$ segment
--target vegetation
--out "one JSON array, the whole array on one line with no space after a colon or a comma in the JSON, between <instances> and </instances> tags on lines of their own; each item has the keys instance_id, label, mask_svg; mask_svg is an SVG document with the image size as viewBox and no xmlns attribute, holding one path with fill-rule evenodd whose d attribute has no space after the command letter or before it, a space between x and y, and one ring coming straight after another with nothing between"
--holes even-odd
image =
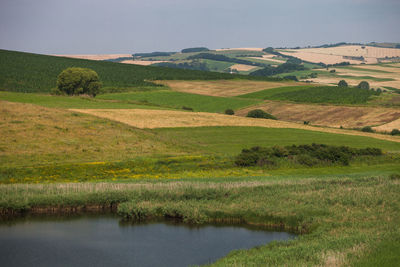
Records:
<instances>
[{"instance_id":1,"label":"vegetation","mask_svg":"<svg viewBox=\"0 0 400 267\"><path fill-rule=\"evenodd\" d=\"M366 132L371 132L371 133L375 131L369 126L366 126L362 128L361 131Z\"/></svg>"},{"instance_id":2,"label":"vegetation","mask_svg":"<svg viewBox=\"0 0 400 267\"><path fill-rule=\"evenodd\" d=\"M193 48L189 48L183 49L182 48L181 53L189 53L198 52L209 51L209 49L205 47L197 47Z\"/></svg>"},{"instance_id":3,"label":"vegetation","mask_svg":"<svg viewBox=\"0 0 400 267\"><path fill-rule=\"evenodd\" d=\"M234 110L230 109L226 109L224 113L227 115L234 115L235 114Z\"/></svg>"},{"instance_id":4,"label":"vegetation","mask_svg":"<svg viewBox=\"0 0 400 267\"><path fill-rule=\"evenodd\" d=\"M132 55L135 58L144 58L153 57L166 56L170 56L176 53L174 52L152 52L150 53L136 53Z\"/></svg>"},{"instance_id":5,"label":"vegetation","mask_svg":"<svg viewBox=\"0 0 400 267\"><path fill-rule=\"evenodd\" d=\"M361 89L369 90L370 88L369 83L365 81L361 81L358 85L357 87Z\"/></svg>"},{"instance_id":6,"label":"vegetation","mask_svg":"<svg viewBox=\"0 0 400 267\"><path fill-rule=\"evenodd\" d=\"M57 80L57 89L61 94L74 95L83 95L81 94L88 95L94 97L100 92L101 84L98 77L97 73L92 70L84 68L67 68L60 73Z\"/></svg>"},{"instance_id":7,"label":"vegetation","mask_svg":"<svg viewBox=\"0 0 400 267\"><path fill-rule=\"evenodd\" d=\"M200 54L193 55L187 58L187 59L191 60L198 59L206 59L218 61L229 62L240 64L250 65L257 66L266 66L266 64L260 63L259 63L252 61L241 59L230 57L223 55L216 54L210 53L198 53Z\"/></svg>"},{"instance_id":8,"label":"vegetation","mask_svg":"<svg viewBox=\"0 0 400 267\"><path fill-rule=\"evenodd\" d=\"M375 148L356 149L345 146L338 147L320 144L313 144L311 145L301 145L297 146L295 145L283 147L281 146L276 146L267 148L259 147L254 147L250 149L243 149L241 153L236 158L234 163L238 166L277 166L281 160L288 161L302 165L308 166L337 164L347 166L353 158L361 156L382 156L382 150Z\"/></svg>"},{"instance_id":9,"label":"vegetation","mask_svg":"<svg viewBox=\"0 0 400 267\"><path fill-rule=\"evenodd\" d=\"M287 73L295 71L304 70L306 69L303 65L291 63L284 63L276 67L274 67L268 66L260 70L256 70L256 71L250 73L251 76L271 76L283 73Z\"/></svg>"},{"instance_id":10,"label":"vegetation","mask_svg":"<svg viewBox=\"0 0 400 267\"><path fill-rule=\"evenodd\" d=\"M260 109L257 109L249 111L246 117L256 118L260 118L269 119L277 120L277 118L270 114Z\"/></svg>"},{"instance_id":11,"label":"vegetation","mask_svg":"<svg viewBox=\"0 0 400 267\"><path fill-rule=\"evenodd\" d=\"M338 84L338 87L348 87L348 83L344 80L340 80Z\"/></svg>"},{"instance_id":12,"label":"vegetation","mask_svg":"<svg viewBox=\"0 0 400 267\"><path fill-rule=\"evenodd\" d=\"M190 106L194 111L213 112L218 112L223 113L227 108L238 109L260 102L259 100L249 99L243 99L231 97L221 97L209 96L179 92L162 90L160 91L141 92L129 93L123 93L105 94L98 97L99 99L110 100L126 101L137 104L147 104L160 107L179 108L183 106Z\"/></svg>"},{"instance_id":13,"label":"vegetation","mask_svg":"<svg viewBox=\"0 0 400 267\"><path fill-rule=\"evenodd\" d=\"M205 80L228 79L242 78L249 79L255 79L247 76L210 72L176 69L148 66L141 66L129 64L124 64L102 61L98 61L68 58L49 56L4 50L0 50L0 90L6 91L25 92L44 92L48 93L55 86L59 73L65 69L71 67L75 67L88 68L94 70L101 78L104 87L134 87L154 85L148 81L155 80Z\"/></svg>"},{"instance_id":14,"label":"vegetation","mask_svg":"<svg viewBox=\"0 0 400 267\"><path fill-rule=\"evenodd\" d=\"M398 129L394 129L391 131L391 135L400 135L400 130Z\"/></svg>"}]
</instances>

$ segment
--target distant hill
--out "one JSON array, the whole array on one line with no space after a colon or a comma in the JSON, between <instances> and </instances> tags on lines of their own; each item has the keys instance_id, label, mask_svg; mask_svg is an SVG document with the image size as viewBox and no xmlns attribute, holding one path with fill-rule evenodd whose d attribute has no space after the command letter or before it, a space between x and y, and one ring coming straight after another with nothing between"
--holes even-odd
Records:
<instances>
[{"instance_id":1,"label":"distant hill","mask_svg":"<svg viewBox=\"0 0 400 267\"><path fill-rule=\"evenodd\" d=\"M99 75L105 87L134 87L138 86L153 85L148 81L157 80L207 80L230 79L275 80L274 78L257 78L240 75L235 75L223 73L168 68L149 66L142 66L109 62L51 56L4 50L0 50L0 90L6 91L27 92L48 92L56 86L57 77L62 70L69 67L79 67L90 68L96 71Z\"/></svg>"}]
</instances>

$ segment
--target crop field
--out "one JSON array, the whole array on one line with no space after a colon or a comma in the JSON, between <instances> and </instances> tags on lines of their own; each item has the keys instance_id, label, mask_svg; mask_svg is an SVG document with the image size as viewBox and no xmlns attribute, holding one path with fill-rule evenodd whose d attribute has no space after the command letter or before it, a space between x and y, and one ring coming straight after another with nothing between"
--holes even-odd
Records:
<instances>
[{"instance_id":1,"label":"crop field","mask_svg":"<svg viewBox=\"0 0 400 267\"><path fill-rule=\"evenodd\" d=\"M298 83L291 81L259 81L237 80L219 80L217 81L158 81L157 83L165 85L170 87L174 91L185 92L195 94L226 97L243 95L244 94L260 91L273 88L288 86L300 86L305 84L303 83Z\"/></svg>"},{"instance_id":2,"label":"crop field","mask_svg":"<svg viewBox=\"0 0 400 267\"><path fill-rule=\"evenodd\" d=\"M224 97L210 96L171 91L167 90L163 90L161 91L140 92L130 93L117 93L100 95L96 98L106 100L129 101L133 101L138 104L143 103L147 103L154 106L165 107L180 109L192 109L193 111L216 112L223 112L227 109L237 109L253 105L260 102L259 100L249 99L244 99L229 97Z\"/></svg>"},{"instance_id":3,"label":"crop field","mask_svg":"<svg viewBox=\"0 0 400 267\"><path fill-rule=\"evenodd\" d=\"M369 126L384 125L400 118L400 110L392 108L372 107L339 106L333 105L315 105L305 104L285 103L269 101L266 101L259 105L237 111L235 115L246 116L249 111L256 108L261 109L273 115L281 120L302 123L306 121L313 125L326 126L340 128L338 127L351 128L361 128L365 126ZM394 127L389 130L391 130L398 127ZM380 130L380 127L375 128Z\"/></svg>"},{"instance_id":4,"label":"crop field","mask_svg":"<svg viewBox=\"0 0 400 267\"><path fill-rule=\"evenodd\" d=\"M290 56L294 56L306 61L317 63L321 62L327 64L334 64L344 62L344 61L349 62L352 64L359 64L363 62L370 64L374 64L378 63L378 59L384 61L387 56L388 58L395 57L400 57L400 49L388 48L384 48L367 46L349 45L342 46L326 48L316 48L292 49L286 49L286 51L281 51L281 53ZM364 61L360 60L356 60L351 58L345 58L348 57L361 57L361 55L364 59Z\"/></svg>"},{"instance_id":5,"label":"crop field","mask_svg":"<svg viewBox=\"0 0 400 267\"><path fill-rule=\"evenodd\" d=\"M53 56L72 58L82 59L93 60L105 60L121 58L128 57L132 57L132 54L83 54L79 55L71 54L66 54L64 55L58 54Z\"/></svg>"}]
</instances>

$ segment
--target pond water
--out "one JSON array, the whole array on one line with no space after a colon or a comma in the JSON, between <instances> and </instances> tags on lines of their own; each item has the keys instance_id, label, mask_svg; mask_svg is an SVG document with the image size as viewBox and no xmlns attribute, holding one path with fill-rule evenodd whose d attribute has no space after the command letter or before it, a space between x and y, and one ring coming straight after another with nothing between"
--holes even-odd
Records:
<instances>
[{"instance_id":1,"label":"pond water","mask_svg":"<svg viewBox=\"0 0 400 267\"><path fill-rule=\"evenodd\" d=\"M284 240L295 238L293 234L282 232L270 232L262 230L229 225L209 225L197 227L168 222L142 223L131 223L121 222L119 217L111 216L84 216L69 218L34 218L0 223L0 266L183 266L207 264L215 261L236 249L245 249L265 244L275 240Z\"/></svg>"}]
</instances>

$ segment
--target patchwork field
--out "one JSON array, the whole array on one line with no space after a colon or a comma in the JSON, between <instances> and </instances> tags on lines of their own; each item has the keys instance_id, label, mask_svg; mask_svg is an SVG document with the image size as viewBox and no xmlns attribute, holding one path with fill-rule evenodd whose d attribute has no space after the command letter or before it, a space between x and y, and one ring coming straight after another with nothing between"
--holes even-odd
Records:
<instances>
[{"instance_id":1,"label":"patchwork field","mask_svg":"<svg viewBox=\"0 0 400 267\"><path fill-rule=\"evenodd\" d=\"M317 63L322 62L326 64L334 64L344 62L344 61L349 62L352 64L359 64L363 62L367 64L375 64L381 61L385 61L387 56L388 58L395 57L400 57L400 49L390 48L384 48L367 46L351 45L343 45L343 46L324 48L315 48L293 49L286 49L281 52L282 54L290 56L294 56L306 61ZM363 57L363 59L354 59L358 57Z\"/></svg>"},{"instance_id":2,"label":"patchwork field","mask_svg":"<svg viewBox=\"0 0 400 267\"><path fill-rule=\"evenodd\" d=\"M304 83L298 83L291 81L277 81L275 82L241 80L219 80L217 81L158 81L157 83L169 86L172 90L181 92L185 92L195 94L207 95L212 96L221 96L223 97L236 96L268 89L287 86L298 86L306 84Z\"/></svg>"},{"instance_id":3,"label":"patchwork field","mask_svg":"<svg viewBox=\"0 0 400 267\"><path fill-rule=\"evenodd\" d=\"M193 127L216 126L246 126L255 127L278 128L285 128L300 129L330 133L370 137L383 140L389 140L395 142L400 142L400 137L384 135L339 129L322 128L309 126L301 124L282 121L263 119L249 118L212 113L198 112L190 112L161 110L123 109L73 109L72 111L88 114L124 123L128 125L144 129L180 127Z\"/></svg>"},{"instance_id":4,"label":"patchwork field","mask_svg":"<svg viewBox=\"0 0 400 267\"><path fill-rule=\"evenodd\" d=\"M400 118L400 109L388 108L362 107L341 106L327 105L320 105L300 104L265 101L263 104L237 111L236 114L240 116L246 116L249 111L256 108L261 109L273 115L281 120L290 121L301 123L307 121L313 125L326 126L339 128L341 126L345 128L360 128L366 126L382 125L391 122ZM399 125L390 129L397 128L400 126ZM376 129L381 129L380 127L376 127ZM387 127L391 127L389 124Z\"/></svg>"}]
</instances>

